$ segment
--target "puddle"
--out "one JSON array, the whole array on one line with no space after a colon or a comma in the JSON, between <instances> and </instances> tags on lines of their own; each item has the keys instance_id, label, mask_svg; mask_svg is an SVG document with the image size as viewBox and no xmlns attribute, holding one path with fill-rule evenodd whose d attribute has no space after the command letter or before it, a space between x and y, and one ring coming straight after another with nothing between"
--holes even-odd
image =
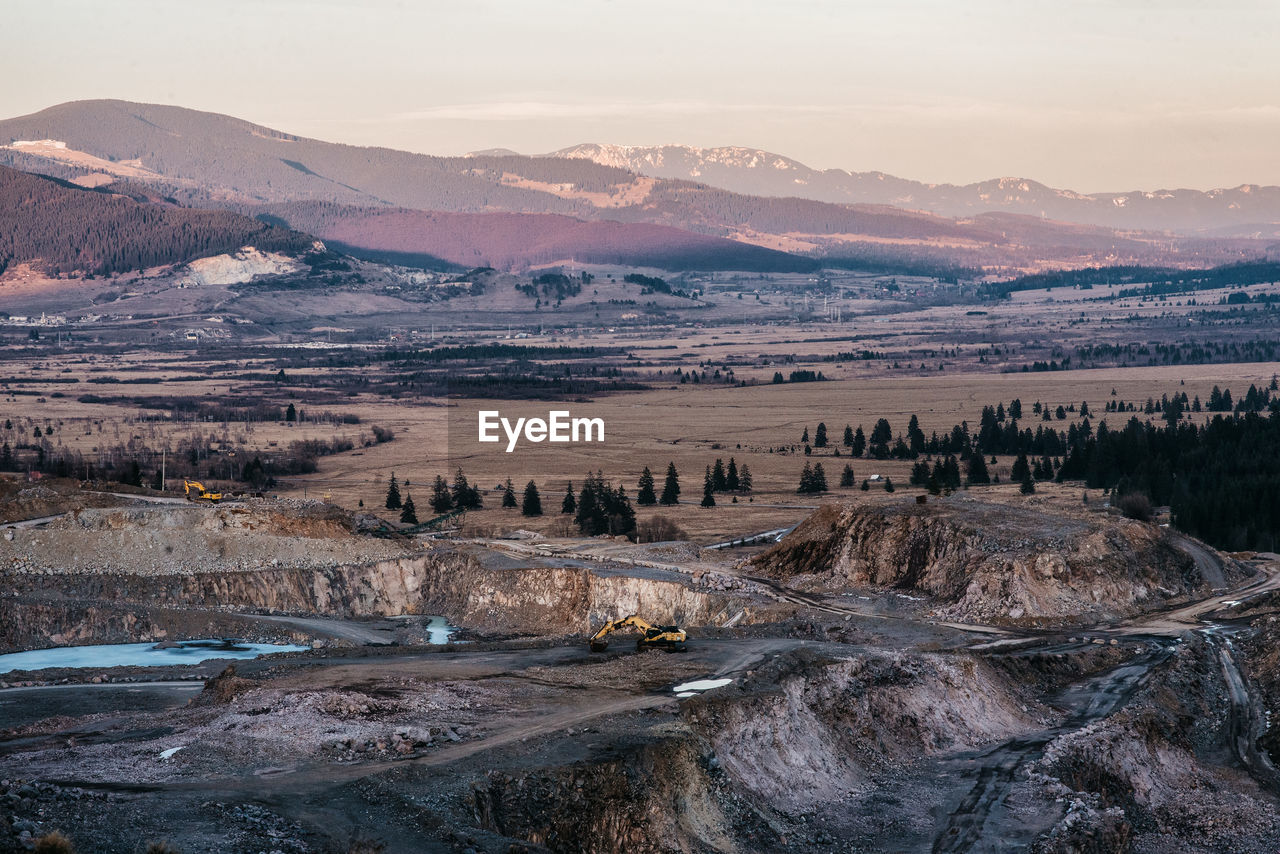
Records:
<instances>
[{"instance_id":1,"label":"puddle","mask_svg":"<svg viewBox=\"0 0 1280 854\"><path fill-rule=\"evenodd\" d=\"M173 648L157 649L155 643L144 643L61 647L0 655L0 674L18 670L38 670L52 668L104 668L122 666L158 666L191 665L211 659L248 659L266 654L307 650L311 647L283 644L227 643L213 639L185 641Z\"/></svg>"},{"instance_id":2,"label":"puddle","mask_svg":"<svg viewBox=\"0 0 1280 854\"><path fill-rule=\"evenodd\" d=\"M444 616L433 616L428 619L426 626L430 644L447 644L452 634L457 631L456 627L450 625Z\"/></svg>"},{"instance_id":3,"label":"puddle","mask_svg":"<svg viewBox=\"0 0 1280 854\"><path fill-rule=\"evenodd\" d=\"M443 645L449 643L451 636L458 631L457 627L450 624L445 616L430 616L425 618L423 626L427 633L428 643L435 645ZM399 615L389 619L401 621L408 621L424 619L416 615Z\"/></svg>"},{"instance_id":4,"label":"puddle","mask_svg":"<svg viewBox=\"0 0 1280 854\"><path fill-rule=\"evenodd\" d=\"M676 693L678 697L691 696L695 693L725 686L734 680L731 678L722 678L718 679L710 679L694 681L675 686L672 690Z\"/></svg>"}]
</instances>

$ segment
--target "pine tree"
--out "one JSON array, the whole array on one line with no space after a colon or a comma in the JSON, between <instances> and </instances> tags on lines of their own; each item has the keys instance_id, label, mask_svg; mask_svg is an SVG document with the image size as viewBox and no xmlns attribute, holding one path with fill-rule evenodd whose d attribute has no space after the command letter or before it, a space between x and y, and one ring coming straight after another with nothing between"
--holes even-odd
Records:
<instances>
[{"instance_id":1,"label":"pine tree","mask_svg":"<svg viewBox=\"0 0 1280 854\"><path fill-rule=\"evenodd\" d=\"M726 473L726 489L731 492L738 492L741 488L741 482L735 459L732 456L729 461Z\"/></svg>"},{"instance_id":2,"label":"pine tree","mask_svg":"<svg viewBox=\"0 0 1280 854\"><path fill-rule=\"evenodd\" d=\"M813 492L824 492L828 491L828 486L823 465L818 462L814 467L812 476L813 488Z\"/></svg>"},{"instance_id":3,"label":"pine tree","mask_svg":"<svg viewBox=\"0 0 1280 854\"><path fill-rule=\"evenodd\" d=\"M454 505L453 499L449 489L447 481L441 476L437 475L435 479L430 504L433 511L437 514L443 514L453 509Z\"/></svg>"},{"instance_id":4,"label":"pine tree","mask_svg":"<svg viewBox=\"0 0 1280 854\"><path fill-rule=\"evenodd\" d=\"M752 477L748 466L744 464L741 469L739 476L739 486L741 492L748 493L752 492L753 486Z\"/></svg>"},{"instance_id":5,"label":"pine tree","mask_svg":"<svg viewBox=\"0 0 1280 854\"><path fill-rule=\"evenodd\" d=\"M894 493L895 489L891 479L886 477L884 487L885 491L889 493Z\"/></svg>"},{"instance_id":6,"label":"pine tree","mask_svg":"<svg viewBox=\"0 0 1280 854\"><path fill-rule=\"evenodd\" d=\"M393 471L390 477L389 483L386 495L385 504L386 509L393 510L402 508L402 503L398 483Z\"/></svg>"},{"instance_id":7,"label":"pine tree","mask_svg":"<svg viewBox=\"0 0 1280 854\"><path fill-rule=\"evenodd\" d=\"M456 471L451 491L454 503L457 508L467 510L478 509L482 508L482 499L478 488L470 484L460 466Z\"/></svg>"},{"instance_id":8,"label":"pine tree","mask_svg":"<svg viewBox=\"0 0 1280 854\"><path fill-rule=\"evenodd\" d=\"M842 472L839 485L843 488L852 488L855 484L855 475L854 470L851 464L846 464Z\"/></svg>"},{"instance_id":9,"label":"pine tree","mask_svg":"<svg viewBox=\"0 0 1280 854\"><path fill-rule=\"evenodd\" d=\"M571 480L567 486L566 494L562 502L561 514L576 514L577 504Z\"/></svg>"},{"instance_id":10,"label":"pine tree","mask_svg":"<svg viewBox=\"0 0 1280 854\"><path fill-rule=\"evenodd\" d=\"M518 505L512 482L509 477L506 481L502 499L501 506L506 509L516 508Z\"/></svg>"},{"instance_id":11,"label":"pine tree","mask_svg":"<svg viewBox=\"0 0 1280 854\"><path fill-rule=\"evenodd\" d=\"M711 470L712 485L715 492L722 492L726 490L727 486L727 480L724 465L722 459L717 458Z\"/></svg>"},{"instance_id":12,"label":"pine tree","mask_svg":"<svg viewBox=\"0 0 1280 854\"><path fill-rule=\"evenodd\" d=\"M854 434L851 425L845 425L842 441L842 443L845 447L852 448L854 441Z\"/></svg>"},{"instance_id":13,"label":"pine tree","mask_svg":"<svg viewBox=\"0 0 1280 854\"><path fill-rule=\"evenodd\" d=\"M636 503L642 506L650 506L657 503L654 479L648 467L644 467L638 482L638 489Z\"/></svg>"},{"instance_id":14,"label":"pine tree","mask_svg":"<svg viewBox=\"0 0 1280 854\"><path fill-rule=\"evenodd\" d=\"M407 524L414 525L418 524L415 507L411 495L406 494L406 496L400 517L400 521Z\"/></svg>"},{"instance_id":15,"label":"pine tree","mask_svg":"<svg viewBox=\"0 0 1280 854\"><path fill-rule=\"evenodd\" d=\"M828 443L827 429L824 422L819 422L815 431L813 446L819 448L827 447Z\"/></svg>"},{"instance_id":16,"label":"pine tree","mask_svg":"<svg viewBox=\"0 0 1280 854\"><path fill-rule=\"evenodd\" d=\"M1032 475L1032 471L1025 453L1019 453L1011 469L1011 480L1018 482L1023 482L1030 479Z\"/></svg>"},{"instance_id":17,"label":"pine tree","mask_svg":"<svg viewBox=\"0 0 1280 854\"><path fill-rule=\"evenodd\" d=\"M285 414L285 422L297 422L297 411L294 404L290 403L287 408Z\"/></svg>"},{"instance_id":18,"label":"pine tree","mask_svg":"<svg viewBox=\"0 0 1280 854\"><path fill-rule=\"evenodd\" d=\"M810 437L809 432L807 426L803 429L803 432L801 439L801 444L808 444L810 441Z\"/></svg>"},{"instance_id":19,"label":"pine tree","mask_svg":"<svg viewBox=\"0 0 1280 854\"><path fill-rule=\"evenodd\" d=\"M659 499L660 504L669 506L677 504L680 491L678 476L674 463L670 462L667 472L663 491Z\"/></svg>"},{"instance_id":20,"label":"pine tree","mask_svg":"<svg viewBox=\"0 0 1280 854\"><path fill-rule=\"evenodd\" d=\"M862 457L866 450L866 437L860 424L856 429L851 446L851 452L854 457Z\"/></svg>"},{"instance_id":21,"label":"pine tree","mask_svg":"<svg viewBox=\"0 0 1280 854\"><path fill-rule=\"evenodd\" d=\"M990 483L990 476L982 453L974 453L969 457L967 476L970 484L986 484Z\"/></svg>"},{"instance_id":22,"label":"pine tree","mask_svg":"<svg viewBox=\"0 0 1280 854\"><path fill-rule=\"evenodd\" d=\"M529 517L541 516L543 511L539 494L535 482L532 480L528 482L524 491L522 505L522 515Z\"/></svg>"},{"instance_id":23,"label":"pine tree","mask_svg":"<svg viewBox=\"0 0 1280 854\"><path fill-rule=\"evenodd\" d=\"M1024 495L1033 494L1036 492L1035 482L1032 478L1029 471L1020 483L1020 493Z\"/></svg>"},{"instance_id":24,"label":"pine tree","mask_svg":"<svg viewBox=\"0 0 1280 854\"><path fill-rule=\"evenodd\" d=\"M706 470L704 481L704 491L701 503L701 507L711 507L715 506L714 489L714 482L711 468L709 465Z\"/></svg>"}]
</instances>

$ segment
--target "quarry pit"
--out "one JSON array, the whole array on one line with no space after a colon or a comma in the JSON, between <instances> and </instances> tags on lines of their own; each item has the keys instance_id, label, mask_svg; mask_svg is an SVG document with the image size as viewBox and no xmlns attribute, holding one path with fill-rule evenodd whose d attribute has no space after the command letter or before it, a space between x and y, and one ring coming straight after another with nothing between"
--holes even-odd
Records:
<instances>
[{"instance_id":1,"label":"quarry pit","mask_svg":"<svg viewBox=\"0 0 1280 854\"><path fill-rule=\"evenodd\" d=\"M55 828L90 850L129 852L164 839L180 851L978 851L1272 851L1280 841L1267 714L1280 695L1264 639L1274 632L1275 555L1223 555L1160 527L1082 509L991 525L1018 512L963 493L921 504L824 505L776 545L752 550L706 550L689 543L634 544L619 540L387 535L361 517L318 502L254 500L202 506L132 495L87 495L79 486L51 484L35 525L12 519L0 544L0 653L90 644L178 644L202 637L291 646L277 654L185 664L58 668L0 673L0 850L20 850ZM688 631L687 652L635 651L622 635L603 653L590 653L585 638L603 623L632 614ZM446 643L432 629L441 618L454 628Z\"/></svg>"}]
</instances>

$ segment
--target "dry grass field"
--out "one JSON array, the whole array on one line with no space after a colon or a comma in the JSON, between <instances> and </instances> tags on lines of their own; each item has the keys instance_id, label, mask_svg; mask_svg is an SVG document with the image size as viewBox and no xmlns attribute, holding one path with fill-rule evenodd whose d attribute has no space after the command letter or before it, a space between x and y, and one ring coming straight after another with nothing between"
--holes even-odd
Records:
<instances>
[{"instance_id":1,"label":"dry grass field","mask_svg":"<svg viewBox=\"0 0 1280 854\"><path fill-rule=\"evenodd\" d=\"M146 411L109 404L85 404L70 395L90 390L114 395L155 394L211 399L236 391L239 383L222 375L228 366L209 363L174 364L172 357L146 353L114 360L108 366L123 378L160 377L171 382L71 387L61 398L55 382L25 384L28 394L5 396L3 413L14 425L11 437L38 425L55 425L52 442L90 455L113 446L174 447L194 435L210 436L230 450L228 469L243 465L254 454L269 454L296 440L346 438L358 445L353 451L320 458L318 473L286 478L274 491L287 496L327 497L338 505L395 515L382 509L387 480L393 471L419 506L419 518L427 519L430 484L437 474L450 479L458 466L484 490L485 510L468 514L466 524L480 530L532 529L562 533L566 520L557 513L567 484L597 470L635 496L637 478L647 465L660 484L669 461L681 474L682 500L680 507L640 509L641 520L655 513L666 514L698 541L714 542L794 524L822 500L868 500L884 493L877 484L868 492L837 488L842 467L852 462L858 483L874 474L893 479L899 498L920 491L907 486L911 461L851 459L839 443L846 423L869 433L877 418L887 418L896 434L904 432L911 414L916 414L925 433L948 431L960 421L976 426L982 406L1019 398L1027 411L1023 424L1032 428L1042 423L1029 415L1036 400L1053 407L1088 402L1098 421L1111 397L1142 403L1149 396L1179 392L1205 399L1215 384L1237 390L1269 382L1280 363L1194 365L1159 368L1118 368L1030 374L979 372L841 379L821 382L741 387L685 384L595 396L585 401L431 400L410 403L363 396L330 405L301 407L304 421L207 422L148 420ZM605 420L604 444L522 444L507 454L504 443L481 445L475 441L477 410L495 409L512 419L560 409ZM699 508L705 466L731 457L751 469L754 495L719 496L716 508ZM498 486L510 477L519 493L530 478L540 486L546 516L534 521L500 508ZM832 493L820 498L795 494L804 462L822 463ZM28 375L53 379L94 369L78 356L45 359ZM806 427L812 437L819 422L826 424L832 446L804 456L801 438ZM373 424L393 429L395 441L361 448ZM320 412L359 416L359 424L308 421ZM1004 458L991 471L1007 481L1012 458ZM1110 414L1112 425L1130 416ZM1066 490L1078 502L1078 490Z\"/></svg>"}]
</instances>

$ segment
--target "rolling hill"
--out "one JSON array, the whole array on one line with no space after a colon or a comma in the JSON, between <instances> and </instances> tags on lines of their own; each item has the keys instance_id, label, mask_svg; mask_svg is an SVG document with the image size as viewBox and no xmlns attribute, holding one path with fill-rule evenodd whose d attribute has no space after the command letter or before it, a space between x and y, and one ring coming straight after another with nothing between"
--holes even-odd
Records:
<instances>
[{"instance_id":1,"label":"rolling hill","mask_svg":"<svg viewBox=\"0 0 1280 854\"><path fill-rule=\"evenodd\" d=\"M817 269L814 260L725 239L658 225L609 221L586 221L558 214L459 213L391 208L357 208L320 202L301 202L268 207L264 213L322 237L331 248L373 261L431 267L436 260L464 267L491 267L508 270L567 261L585 264L607 264L654 267L670 270L746 270L764 272L793 272Z\"/></svg>"},{"instance_id":2,"label":"rolling hill","mask_svg":"<svg viewBox=\"0 0 1280 854\"><path fill-rule=\"evenodd\" d=\"M84 188L56 179L0 167L0 274L14 264L26 264L48 274L103 274L180 263L253 245L261 251L303 251L312 245L312 237L271 225L228 211L194 210L142 201L114 193Z\"/></svg>"}]
</instances>

